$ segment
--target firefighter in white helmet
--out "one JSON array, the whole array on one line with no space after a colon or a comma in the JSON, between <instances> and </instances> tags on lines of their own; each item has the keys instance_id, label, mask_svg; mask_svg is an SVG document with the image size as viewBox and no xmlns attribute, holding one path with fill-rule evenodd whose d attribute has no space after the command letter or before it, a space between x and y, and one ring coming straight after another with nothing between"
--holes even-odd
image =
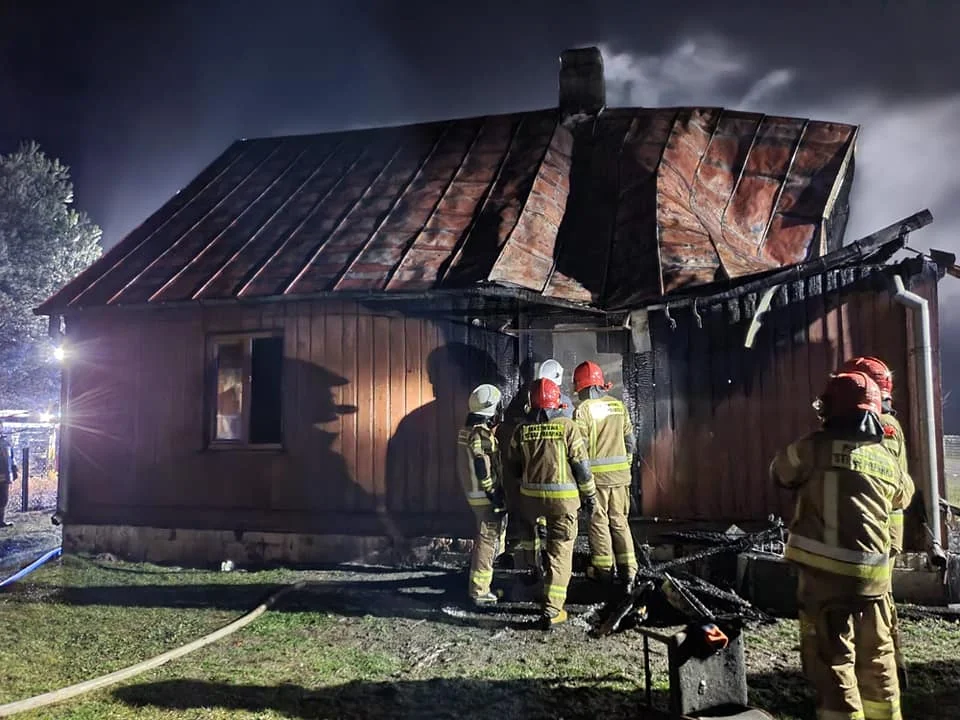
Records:
<instances>
[{"instance_id":1,"label":"firefighter in white helmet","mask_svg":"<svg viewBox=\"0 0 960 720\"><path fill-rule=\"evenodd\" d=\"M547 379L551 381L561 389L560 400L562 404L561 414L566 417L573 419L573 403L568 395L562 391L562 383L564 372L564 367L556 360L551 358L542 362L539 366L535 379ZM528 399L526 411L529 412L530 408L530 403Z\"/></svg>"},{"instance_id":2,"label":"firefighter in white helmet","mask_svg":"<svg viewBox=\"0 0 960 720\"><path fill-rule=\"evenodd\" d=\"M493 574L493 565L506 520L500 456L495 431L501 411L501 392L495 385L483 384L471 391L468 403L469 411L464 427L459 430L457 464L458 474L465 491L468 502L476 515L477 527L471 559L468 594L476 606L494 605L498 599L490 590Z\"/></svg>"}]
</instances>

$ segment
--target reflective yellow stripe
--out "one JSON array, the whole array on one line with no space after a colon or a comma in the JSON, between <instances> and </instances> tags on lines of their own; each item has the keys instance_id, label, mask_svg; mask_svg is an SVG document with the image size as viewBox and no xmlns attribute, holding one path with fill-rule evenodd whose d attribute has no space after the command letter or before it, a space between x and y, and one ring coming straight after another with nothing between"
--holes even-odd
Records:
<instances>
[{"instance_id":1,"label":"reflective yellow stripe","mask_svg":"<svg viewBox=\"0 0 960 720\"><path fill-rule=\"evenodd\" d=\"M595 473L613 472L630 469L631 458L628 454L621 456L614 456L602 458L597 458L590 461L591 470Z\"/></svg>"},{"instance_id":2,"label":"reflective yellow stripe","mask_svg":"<svg viewBox=\"0 0 960 720\"><path fill-rule=\"evenodd\" d=\"M846 711L840 711L817 709L817 720L865 720L864 712L859 711L848 712Z\"/></svg>"},{"instance_id":3,"label":"reflective yellow stripe","mask_svg":"<svg viewBox=\"0 0 960 720\"><path fill-rule=\"evenodd\" d=\"M575 485L529 485L523 484L520 489L520 493L524 496L545 499L574 499L579 497L579 491ZM560 488L564 489L548 489L551 488Z\"/></svg>"},{"instance_id":4,"label":"reflective yellow stripe","mask_svg":"<svg viewBox=\"0 0 960 720\"><path fill-rule=\"evenodd\" d=\"M567 590L566 586L560 585L547 585L547 594L549 598L562 600L566 597Z\"/></svg>"},{"instance_id":5,"label":"reflective yellow stripe","mask_svg":"<svg viewBox=\"0 0 960 720\"><path fill-rule=\"evenodd\" d=\"M595 483L592 478L588 482L583 484L579 485L579 493L583 495L591 495L596 493L596 487Z\"/></svg>"},{"instance_id":6,"label":"reflective yellow stripe","mask_svg":"<svg viewBox=\"0 0 960 720\"><path fill-rule=\"evenodd\" d=\"M890 515L890 522L895 525L903 526L904 522L904 514L903 510L893 510Z\"/></svg>"},{"instance_id":7,"label":"reflective yellow stripe","mask_svg":"<svg viewBox=\"0 0 960 720\"><path fill-rule=\"evenodd\" d=\"M597 568L607 570L612 569L614 562L614 557L609 555L594 555L591 560L591 564Z\"/></svg>"},{"instance_id":8,"label":"reflective yellow stripe","mask_svg":"<svg viewBox=\"0 0 960 720\"><path fill-rule=\"evenodd\" d=\"M636 559L635 553L631 552L625 553L616 553L616 559L619 564L624 564L634 562Z\"/></svg>"},{"instance_id":9,"label":"reflective yellow stripe","mask_svg":"<svg viewBox=\"0 0 960 720\"><path fill-rule=\"evenodd\" d=\"M863 704L863 717L867 720L902 720L902 716L900 713L900 703L896 700L876 701L878 700L867 700L861 697L861 701Z\"/></svg>"},{"instance_id":10,"label":"reflective yellow stripe","mask_svg":"<svg viewBox=\"0 0 960 720\"><path fill-rule=\"evenodd\" d=\"M900 720L901 716L900 705L898 700L879 701L869 700L861 697L864 710L864 718L867 720Z\"/></svg>"},{"instance_id":11,"label":"reflective yellow stripe","mask_svg":"<svg viewBox=\"0 0 960 720\"><path fill-rule=\"evenodd\" d=\"M472 579L476 579L485 580L489 579L493 577L493 571L472 571L470 575Z\"/></svg>"},{"instance_id":12,"label":"reflective yellow stripe","mask_svg":"<svg viewBox=\"0 0 960 720\"><path fill-rule=\"evenodd\" d=\"M788 544L812 553L843 562L854 564L875 566L884 564L888 562L888 555L884 553L868 552L845 548L818 541L808 537L794 533L789 536Z\"/></svg>"},{"instance_id":13,"label":"reflective yellow stripe","mask_svg":"<svg viewBox=\"0 0 960 720\"><path fill-rule=\"evenodd\" d=\"M889 562L882 566L860 565L835 560L803 550L795 546L788 545L784 553L786 559L835 574L869 580L884 580L890 577Z\"/></svg>"}]
</instances>

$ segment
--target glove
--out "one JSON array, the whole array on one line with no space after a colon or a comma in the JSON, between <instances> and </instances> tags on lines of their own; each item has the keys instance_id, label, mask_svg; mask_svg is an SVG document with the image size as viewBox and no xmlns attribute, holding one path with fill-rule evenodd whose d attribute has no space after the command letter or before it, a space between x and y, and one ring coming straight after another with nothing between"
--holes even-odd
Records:
<instances>
[{"instance_id":1,"label":"glove","mask_svg":"<svg viewBox=\"0 0 960 720\"><path fill-rule=\"evenodd\" d=\"M581 496L581 507L588 515L592 515L596 509L597 498L596 493L590 493L592 494Z\"/></svg>"},{"instance_id":2,"label":"glove","mask_svg":"<svg viewBox=\"0 0 960 720\"><path fill-rule=\"evenodd\" d=\"M498 486L493 490L486 493L487 497L493 506L494 513L501 513L505 511L505 502L503 488Z\"/></svg>"}]
</instances>

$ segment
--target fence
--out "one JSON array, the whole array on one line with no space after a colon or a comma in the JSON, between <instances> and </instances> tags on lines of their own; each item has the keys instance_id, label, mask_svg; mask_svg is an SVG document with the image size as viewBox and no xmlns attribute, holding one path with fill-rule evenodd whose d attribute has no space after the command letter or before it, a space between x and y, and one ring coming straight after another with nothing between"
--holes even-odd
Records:
<instances>
[{"instance_id":1,"label":"fence","mask_svg":"<svg viewBox=\"0 0 960 720\"><path fill-rule=\"evenodd\" d=\"M11 458L19 468L19 477L10 486L7 513L28 510L44 510L56 507L58 480L58 461L57 456L58 438L57 425L27 423L21 424L11 423L7 421L5 427L11 447Z\"/></svg>"}]
</instances>

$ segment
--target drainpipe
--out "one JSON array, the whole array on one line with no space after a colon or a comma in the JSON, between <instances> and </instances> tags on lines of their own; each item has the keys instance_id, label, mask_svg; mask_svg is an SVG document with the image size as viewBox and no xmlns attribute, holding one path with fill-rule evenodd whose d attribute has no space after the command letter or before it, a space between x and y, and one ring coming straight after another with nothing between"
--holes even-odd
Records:
<instances>
[{"instance_id":1,"label":"drainpipe","mask_svg":"<svg viewBox=\"0 0 960 720\"><path fill-rule=\"evenodd\" d=\"M931 563L940 568L946 567L946 555L942 547L941 523L939 506L940 490L937 456L933 372L933 359L929 302L917 294L907 290L899 274L893 276L895 292L892 299L914 311L920 322L915 324L914 352L919 355L917 364L918 384L923 396L920 405L922 436L925 447L924 457L925 490L924 495L926 515L925 527L930 543L928 550Z\"/></svg>"}]
</instances>

